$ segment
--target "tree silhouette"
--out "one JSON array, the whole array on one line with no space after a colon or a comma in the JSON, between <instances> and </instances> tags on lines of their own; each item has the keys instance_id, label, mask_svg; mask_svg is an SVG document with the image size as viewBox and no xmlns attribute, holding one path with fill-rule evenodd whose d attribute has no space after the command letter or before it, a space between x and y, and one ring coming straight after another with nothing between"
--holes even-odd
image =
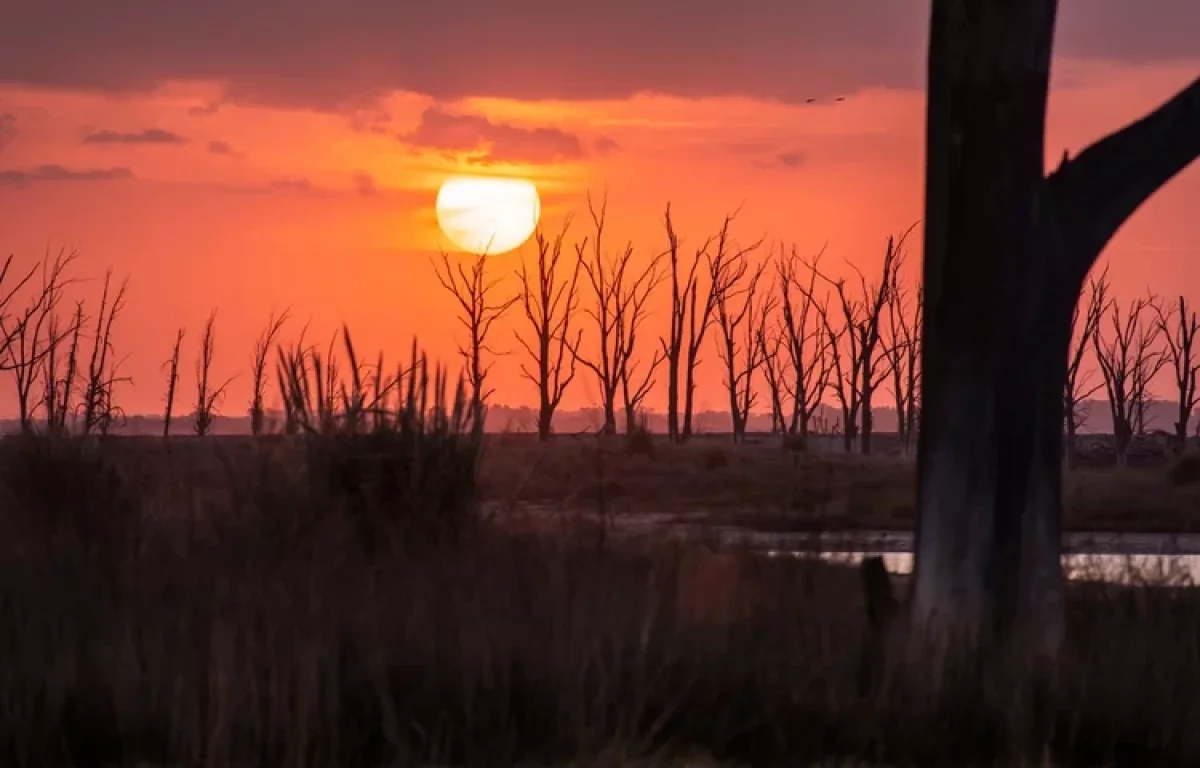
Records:
<instances>
[{"instance_id":1,"label":"tree silhouette","mask_svg":"<svg viewBox=\"0 0 1200 768\"><path fill-rule=\"evenodd\" d=\"M1096 143L1046 176L1044 165L1045 122L1057 0L932 0L928 65L924 277L926 296L922 356L922 421L918 444L918 491L914 577L909 604L913 626L940 648L974 649L982 639L995 640L1034 659L1055 657L1064 633L1061 543L1063 398L1073 311L1089 271L1112 236L1143 202L1200 154L1200 77L1148 116Z\"/></svg>"}]
</instances>

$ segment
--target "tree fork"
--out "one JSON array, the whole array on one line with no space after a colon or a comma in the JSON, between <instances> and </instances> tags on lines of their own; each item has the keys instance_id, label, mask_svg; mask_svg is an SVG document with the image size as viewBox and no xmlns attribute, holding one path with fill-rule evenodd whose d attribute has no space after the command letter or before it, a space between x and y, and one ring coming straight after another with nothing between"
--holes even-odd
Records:
<instances>
[{"instance_id":1,"label":"tree fork","mask_svg":"<svg viewBox=\"0 0 1200 768\"><path fill-rule=\"evenodd\" d=\"M1147 198L1200 154L1200 77L1148 116L1101 140L1045 176L1044 129L1057 0L933 0L928 68L925 287L922 360L923 414L918 443L918 508L911 618L917 628L936 637L1004 641L1020 637L1026 647L1054 655L1063 634L1061 551L1061 428L1071 317L1089 269L1120 226Z\"/></svg>"}]
</instances>

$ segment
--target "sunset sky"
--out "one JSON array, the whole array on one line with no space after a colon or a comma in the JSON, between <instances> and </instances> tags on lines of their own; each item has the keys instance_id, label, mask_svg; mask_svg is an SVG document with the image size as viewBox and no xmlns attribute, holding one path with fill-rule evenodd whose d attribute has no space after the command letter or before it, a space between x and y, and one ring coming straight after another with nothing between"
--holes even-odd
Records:
<instances>
[{"instance_id":1,"label":"sunset sky","mask_svg":"<svg viewBox=\"0 0 1200 768\"><path fill-rule=\"evenodd\" d=\"M545 226L554 230L567 211L580 211L584 193L609 191L610 245L632 238L641 258L664 248L661 213L670 200L686 246L702 240L738 205L737 237L791 243L810 253L828 241L827 266L841 272L847 259L868 270L881 260L887 235L907 228L922 215L923 85L929 2L910 0L776 0L669 2L665 0L397 2L393 0L108 0L37 0L7 9L0 27L0 250L25 265L60 247L79 248L77 296L91 295L106 268L130 277L129 304L114 333L130 383L116 395L129 414L161 410L165 360L178 327L188 328L182 386L190 393L199 326L217 308L217 368L221 378L236 375L222 413L245 414L251 345L272 310L287 307L322 338L347 321L361 348L400 355L415 333L435 356L454 361L454 304L434 280L430 260L447 243L437 229L432 206L440 182L456 173L500 174L534 180L542 194ZM1047 149L1052 162L1146 112L1200 73L1200 3L1190 0L1061 0ZM1152 199L1120 233L1107 252L1117 295L1128 299L1148 289L1200 301L1200 168L1190 168ZM496 403L532 403L534 392L518 373L521 354L510 330L525 320L516 312L497 336ZM718 408L723 403L714 350L707 348L697 405ZM595 405L598 389L584 370L563 406ZM492 260L495 275L510 275L532 251L530 246ZM10 374L0 372L0 411L12 411ZM648 322L655 337L667 327L659 311ZM919 268L919 237L913 241L910 275Z\"/></svg>"}]
</instances>

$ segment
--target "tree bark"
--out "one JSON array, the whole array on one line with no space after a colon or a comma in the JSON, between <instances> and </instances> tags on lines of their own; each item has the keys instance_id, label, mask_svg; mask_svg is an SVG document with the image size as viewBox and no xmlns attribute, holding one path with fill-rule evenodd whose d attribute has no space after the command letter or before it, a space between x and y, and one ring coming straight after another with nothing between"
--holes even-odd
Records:
<instances>
[{"instance_id":1,"label":"tree bark","mask_svg":"<svg viewBox=\"0 0 1200 768\"><path fill-rule=\"evenodd\" d=\"M1072 312L1089 269L1115 231L1149 195L1195 158L1200 148L1200 79L1146 118L1096 144L1046 178L1044 174L1044 129L1056 0L933 0L928 67L927 152L921 426L918 442L918 508L911 618L918 630L947 641L1020 640L1023 648L1054 655L1063 636L1062 576L1060 563L1063 399Z\"/></svg>"}]
</instances>

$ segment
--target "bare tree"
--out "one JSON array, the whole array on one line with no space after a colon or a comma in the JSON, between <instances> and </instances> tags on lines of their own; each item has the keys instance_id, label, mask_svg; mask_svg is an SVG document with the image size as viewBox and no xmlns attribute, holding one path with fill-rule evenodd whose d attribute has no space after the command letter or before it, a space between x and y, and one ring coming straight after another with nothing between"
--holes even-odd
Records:
<instances>
[{"instance_id":1,"label":"bare tree","mask_svg":"<svg viewBox=\"0 0 1200 768\"><path fill-rule=\"evenodd\" d=\"M870 455L872 448L873 424L873 398L887 374L888 355L881 348L881 321L884 309L888 306L890 293L899 281L896 272L902 262L904 244L915 224L897 238L889 237L887 244L879 282L869 284L865 275L858 271L861 292L865 300L859 304L862 312L852 321L847 314L847 322L857 337L858 359L853 362L860 378L858 390L861 400L861 416L860 447L862 455Z\"/></svg>"},{"instance_id":2,"label":"bare tree","mask_svg":"<svg viewBox=\"0 0 1200 768\"><path fill-rule=\"evenodd\" d=\"M267 324L256 340L252 360L252 399L249 410L251 433L256 436L262 434L265 424L265 413L264 402L266 386L266 377L267 357L289 316L289 309L284 309L281 313L271 312Z\"/></svg>"},{"instance_id":3,"label":"bare tree","mask_svg":"<svg viewBox=\"0 0 1200 768\"><path fill-rule=\"evenodd\" d=\"M927 304L922 329L922 409L919 442L916 541L910 600L910 625L943 649L969 651L988 639L1030 663L1021 668L1049 671L1059 649L1064 635L1064 585L1061 560L1063 390L1070 339L1070 318L1089 271L1112 236L1145 201L1200 154L1200 77L1151 113L1095 143L1047 175L1045 129L1057 0L990 0L980 3L933 0L927 62L924 286Z\"/></svg>"},{"instance_id":4,"label":"bare tree","mask_svg":"<svg viewBox=\"0 0 1200 768\"><path fill-rule=\"evenodd\" d=\"M763 312L759 317L760 323L756 331L756 339L762 351L764 376L767 385L770 404L772 434L783 434L787 428L784 412L784 373L781 355L783 336L778 329L771 326L772 313Z\"/></svg>"},{"instance_id":5,"label":"bare tree","mask_svg":"<svg viewBox=\"0 0 1200 768\"><path fill-rule=\"evenodd\" d=\"M671 319L669 336L661 340L668 367L668 435L678 442L686 441L692 435L696 371L700 361L700 352L708 330L714 321L717 306L729 280L736 272L726 268L726 263L735 262L761 247L762 239L741 247L733 240L731 228L738 211L726 215L716 235L709 238L695 251L686 275L682 275L680 268L680 240L675 230L668 205L664 220L667 235L672 291ZM698 273L701 259L707 262L707 280L702 301ZM682 388L679 379L681 373L683 378ZM680 412L680 394L683 402Z\"/></svg>"},{"instance_id":6,"label":"bare tree","mask_svg":"<svg viewBox=\"0 0 1200 768\"><path fill-rule=\"evenodd\" d=\"M465 363L467 384L471 393L471 415L473 428L481 432L484 428L485 406L492 392L487 387L487 377L492 365L485 361L485 355L497 353L488 346L488 339L494 323L501 318L520 300L520 296L497 299L495 295L500 278L488 280L486 265L489 257L486 252L477 256L469 269L460 264L452 266L448 254L443 251L441 255L441 265L434 263L435 274L439 282L457 301L460 312L457 318L467 332L467 339L458 345L458 350Z\"/></svg>"},{"instance_id":7,"label":"bare tree","mask_svg":"<svg viewBox=\"0 0 1200 768\"><path fill-rule=\"evenodd\" d=\"M782 378L783 387L793 402L787 431L805 441L810 431L811 422L828 390L833 369L830 352L831 338L822 319L826 317L827 304L825 299L818 299L815 294L817 275L816 269L824 249L807 262L800 260L794 247L787 249L781 248L776 261L777 281L781 312L781 326L791 374ZM799 267L807 267L806 279L799 273Z\"/></svg>"},{"instance_id":8,"label":"bare tree","mask_svg":"<svg viewBox=\"0 0 1200 768\"><path fill-rule=\"evenodd\" d=\"M919 285L913 290L906 290L898 276L899 262L893 272L893 283L887 300L886 335L881 351L887 358L891 381L890 387L897 418L897 431L903 454L910 455L915 445L915 436L918 428L920 368L920 328L923 309L923 288Z\"/></svg>"},{"instance_id":9,"label":"bare tree","mask_svg":"<svg viewBox=\"0 0 1200 768\"><path fill-rule=\"evenodd\" d=\"M116 318L124 308L128 282L127 278L118 286L110 301L111 271L105 274L100 304L96 317L95 333L92 338L92 348L88 364L81 407L83 411L82 429L84 434L100 433L107 434L114 420L122 416L122 410L115 404L113 393L116 383L129 379L116 376L120 361L113 358L112 329Z\"/></svg>"},{"instance_id":10,"label":"bare tree","mask_svg":"<svg viewBox=\"0 0 1200 768\"><path fill-rule=\"evenodd\" d=\"M1165 362L1171 366L1177 396L1177 418L1174 425L1175 432L1176 450L1182 453L1186 447L1189 423L1193 411L1200 400L1197 390L1197 376L1200 371L1200 357L1194 347L1197 332L1200 328L1196 313L1181 294L1171 309L1165 310L1158 301L1153 304L1158 329L1166 344Z\"/></svg>"},{"instance_id":11,"label":"bare tree","mask_svg":"<svg viewBox=\"0 0 1200 768\"><path fill-rule=\"evenodd\" d=\"M1128 450L1133 436L1139 428L1140 409L1145 401L1149 382L1166 361L1163 354L1155 348L1159 328L1145 317L1153 303L1151 299L1142 298L1131 302L1127 311L1123 314L1119 305L1113 302L1110 314L1112 336L1108 338L1101 328L1093 336L1094 346L1109 402L1114 434L1114 445L1118 466L1127 464Z\"/></svg>"},{"instance_id":12,"label":"bare tree","mask_svg":"<svg viewBox=\"0 0 1200 768\"><path fill-rule=\"evenodd\" d=\"M757 400L752 383L755 373L762 366L765 349L760 331L774 307L776 297L769 287L765 292L760 292L760 282L767 265L763 261L751 271L744 252L718 265L723 272L712 276L712 283L723 287L716 300L717 325L720 331L718 343L718 355L724 366L725 384L729 400L733 441L738 442L743 440L750 410Z\"/></svg>"},{"instance_id":13,"label":"bare tree","mask_svg":"<svg viewBox=\"0 0 1200 768\"><path fill-rule=\"evenodd\" d=\"M68 419L72 412L76 378L78 373L78 357L84 318L84 303L77 300L70 324L62 336L65 340L69 335L70 341L65 360L60 360L57 344L50 347L44 359L42 378L44 393L43 405L46 429L49 434L65 435L69 432ZM48 335L52 338L61 337L56 314L51 319ZM60 371L60 361L66 370Z\"/></svg>"},{"instance_id":14,"label":"bare tree","mask_svg":"<svg viewBox=\"0 0 1200 768\"><path fill-rule=\"evenodd\" d=\"M179 377L178 375L182 344L185 334L185 328L179 328L172 349L171 356L164 365L168 370L167 387L165 397L165 408L163 426L163 438L167 439L170 434L177 388Z\"/></svg>"},{"instance_id":15,"label":"bare tree","mask_svg":"<svg viewBox=\"0 0 1200 768\"><path fill-rule=\"evenodd\" d=\"M1093 384L1082 366L1086 351L1094 347L1097 333L1104 315L1109 310L1107 268L1096 277L1090 280L1090 288L1085 310L1081 316L1082 296L1073 311L1071 325L1072 340L1068 358L1067 372L1063 394L1064 404L1065 447L1064 453L1068 466L1073 466L1077 454L1076 437L1078 430L1085 424L1086 416L1082 409L1082 403L1104 386L1103 380Z\"/></svg>"},{"instance_id":16,"label":"bare tree","mask_svg":"<svg viewBox=\"0 0 1200 768\"><path fill-rule=\"evenodd\" d=\"M654 348L648 361L637 359L639 332L648 314L647 301L666 275L659 270L664 254L655 254L646 267L631 280L625 272L619 270L615 289L618 296L615 321L617 344L620 353L617 363L617 375L619 380L625 417L625 433L630 434L636 431L642 403L655 382L655 372L664 359L662 348Z\"/></svg>"},{"instance_id":17,"label":"bare tree","mask_svg":"<svg viewBox=\"0 0 1200 768\"><path fill-rule=\"evenodd\" d=\"M660 256L652 257L640 270L634 267L634 249L630 242L612 256L605 254L603 242L607 218L607 197L596 206L588 195L588 210L593 225L591 236L575 246L577 255L590 290L591 300L584 312L592 321L595 331L594 353L587 356L577 349L576 356L595 376L600 393L602 419L601 431L606 434L615 434L617 394L621 393L627 431L635 426L638 408L653 382L653 373L659 362L656 354L644 370L639 371L635 355L638 332L646 316L646 302L660 279L659 272Z\"/></svg>"},{"instance_id":18,"label":"bare tree","mask_svg":"<svg viewBox=\"0 0 1200 768\"><path fill-rule=\"evenodd\" d=\"M9 370L13 374L16 393L20 428L24 432L31 431L37 402L32 400L34 387L42 370L44 358L61 342L67 331L58 329L56 317L64 289L69 282L65 276L66 270L77 257L77 252L62 250L53 260L45 259L40 263L41 280L24 309L12 316L0 315L0 336L5 348L0 359L0 370ZM12 297L11 292L5 296L5 306ZM23 286L30 281L27 277L19 283Z\"/></svg>"},{"instance_id":19,"label":"bare tree","mask_svg":"<svg viewBox=\"0 0 1200 768\"><path fill-rule=\"evenodd\" d=\"M226 379L221 385L215 385L211 377L215 348L215 325L216 311L214 310L208 317L203 330L196 365L196 377L197 397L195 406L193 427L195 434L202 437L208 435L213 425L217 412L217 408L233 378Z\"/></svg>"},{"instance_id":20,"label":"bare tree","mask_svg":"<svg viewBox=\"0 0 1200 768\"><path fill-rule=\"evenodd\" d=\"M523 310L532 330L532 338L527 341L518 331L516 337L531 359L534 371L522 364L520 373L537 388L539 408L537 429L539 441L548 439L553 432L553 418L567 387L575 377L577 358L573 351L577 348L581 331L572 332L571 321L578 311L578 280L582 260L575 260L566 279L560 279L559 269L564 240L571 222L568 217L560 232L551 240L539 229L535 234L537 250L537 274L531 273L523 260L518 272L523 288L520 298Z\"/></svg>"}]
</instances>

